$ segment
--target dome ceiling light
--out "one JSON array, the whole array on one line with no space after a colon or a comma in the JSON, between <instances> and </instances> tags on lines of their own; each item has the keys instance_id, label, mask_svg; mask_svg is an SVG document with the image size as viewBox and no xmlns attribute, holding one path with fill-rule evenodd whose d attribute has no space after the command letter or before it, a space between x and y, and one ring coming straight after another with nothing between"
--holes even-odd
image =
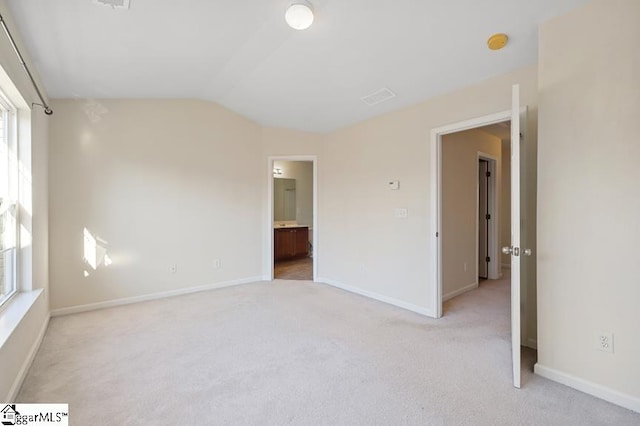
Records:
<instances>
[{"instance_id":1,"label":"dome ceiling light","mask_svg":"<svg viewBox=\"0 0 640 426\"><path fill-rule=\"evenodd\" d=\"M285 20L290 27L297 30L304 30L308 28L312 25L314 18L313 9L310 3L305 0L296 0L288 7L285 13Z\"/></svg>"}]
</instances>

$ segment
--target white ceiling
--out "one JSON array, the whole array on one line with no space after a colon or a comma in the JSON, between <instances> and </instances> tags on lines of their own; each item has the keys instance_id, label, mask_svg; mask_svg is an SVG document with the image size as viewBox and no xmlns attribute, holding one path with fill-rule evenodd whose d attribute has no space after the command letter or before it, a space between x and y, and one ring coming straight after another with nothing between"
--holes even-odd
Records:
<instances>
[{"instance_id":1,"label":"white ceiling","mask_svg":"<svg viewBox=\"0 0 640 426\"><path fill-rule=\"evenodd\" d=\"M316 16L313 26L307 31L294 31L284 22L284 11L290 0L131 0L131 10L123 11L95 4L90 0L8 0L17 27L42 78L47 92L52 98L196 98L215 101L263 125L326 132L537 62L537 25L589 0L312 0ZM374 106L366 106L360 98L384 87L390 88L398 97ZM511 41L503 51L493 52L486 49L486 39L495 32L506 32Z\"/></svg>"}]
</instances>

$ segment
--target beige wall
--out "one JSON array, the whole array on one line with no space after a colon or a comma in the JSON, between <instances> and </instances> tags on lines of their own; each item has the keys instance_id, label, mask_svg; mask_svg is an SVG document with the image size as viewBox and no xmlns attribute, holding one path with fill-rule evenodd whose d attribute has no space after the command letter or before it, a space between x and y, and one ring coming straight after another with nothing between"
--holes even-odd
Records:
<instances>
[{"instance_id":1,"label":"beige wall","mask_svg":"<svg viewBox=\"0 0 640 426\"><path fill-rule=\"evenodd\" d=\"M305 161L274 161L274 165L282 170L281 178L288 178L296 180L296 220L299 225L313 227L313 162Z\"/></svg>"},{"instance_id":2,"label":"beige wall","mask_svg":"<svg viewBox=\"0 0 640 426\"><path fill-rule=\"evenodd\" d=\"M0 396L7 402L14 396L9 394L11 388L15 392L28 364L30 354L38 340L39 333L45 325L49 315L48 298L48 226L47 161L49 117L44 115L40 107L35 107L31 115L27 108L19 111L22 136L31 137L31 144L21 144L21 196L20 203L22 232L21 251L20 284L24 290L43 290L43 294L39 296L10 335L1 337L6 338L0 346ZM27 105L39 101L7 38L3 34L0 38L0 64ZM0 0L0 12L7 23L32 72L39 82L37 71L29 57L28 52L22 43L19 31L13 21L5 0ZM2 319L2 314L8 314L6 309L0 312L0 323L5 325L9 322ZM14 94L8 93L11 99Z\"/></svg>"},{"instance_id":3,"label":"beige wall","mask_svg":"<svg viewBox=\"0 0 640 426\"><path fill-rule=\"evenodd\" d=\"M283 129L264 128L213 103L187 100L55 100L56 119L51 126L50 187L52 309L66 308L232 281L263 278L269 268L264 259L267 232L273 228L267 222L267 183L272 176L266 157L281 155L318 155L322 135ZM83 231L85 227L95 236L103 240L113 264L107 267L101 265L94 272L83 259ZM213 268L213 259L220 259L222 268ZM173 264L177 265L177 274L168 271Z\"/></svg>"},{"instance_id":4,"label":"beige wall","mask_svg":"<svg viewBox=\"0 0 640 426\"><path fill-rule=\"evenodd\" d=\"M637 325L640 321L640 297L638 249L640 238L640 169L637 162L640 157L640 94L640 3L636 0L598 0L541 26L539 67L540 123L538 223L539 268L538 272L539 340L538 366L557 373L560 379L575 378L571 385L582 384L597 390L614 390L618 401L626 399L630 408L640 411L640 342ZM614 355L595 350L595 333L599 330L614 332Z\"/></svg>"},{"instance_id":5,"label":"beige wall","mask_svg":"<svg viewBox=\"0 0 640 426\"><path fill-rule=\"evenodd\" d=\"M432 184L430 176L430 133L433 128L511 109L511 84L520 83L523 103L532 108L527 126L534 151L537 95L537 68L531 66L419 104L412 107L357 124L330 134L323 146L320 179L319 225L321 230L320 276L367 293L379 295L426 310L430 309L433 303L430 295L433 290L431 264L434 253L430 252L429 237L434 231L430 226L430 200ZM393 216L395 208L406 208L410 211L408 219L398 219ZM390 191L387 187L388 180L400 180L400 191Z\"/></svg>"},{"instance_id":6,"label":"beige wall","mask_svg":"<svg viewBox=\"0 0 640 426\"><path fill-rule=\"evenodd\" d=\"M267 166L266 161L267 157L272 156L277 156L320 155L326 136L321 134L278 128L261 128L261 138L262 152L265 162L265 171Z\"/></svg>"},{"instance_id":7,"label":"beige wall","mask_svg":"<svg viewBox=\"0 0 640 426\"><path fill-rule=\"evenodd\" d=\"M478 285L477 263L477 234L478 170L478 152L488 154L496 159L497 200L501 198L501 172L502 141L498 138L478 130L471 130L442 136L442 252L443 298L447 299L458 294L463 290L469 290ZM500 229L500 214L495 214L498 221L498 229Z\"/></svg>"},{"instance_id":8,"label":"beige wall","mask_svg":"<svg viewBox=\"0 0 640 426\"><path fill-rule=\"evenodd\" d=\"M248 120L213 103L182 100L59 100L54 102L56 117L51 126L50 174L50 212L52 309L144 295L261 276L261 193L260 128ZM83 231L85 227L106 243L113 265L93 270L83 260ZM213 268L213 259L220 259L222 268ZM177 265L177 274L168 271L173 264Z\"/></svg>"}]
</instances>

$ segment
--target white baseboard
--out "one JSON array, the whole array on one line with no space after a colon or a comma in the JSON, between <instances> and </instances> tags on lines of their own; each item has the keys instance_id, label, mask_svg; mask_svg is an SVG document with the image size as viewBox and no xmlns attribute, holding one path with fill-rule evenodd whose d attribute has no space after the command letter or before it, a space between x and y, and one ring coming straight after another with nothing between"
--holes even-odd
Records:
<instances>
[{"instance_id":1,"label":"white baseboard","mask_svg":"<svg viewBox=\"0 0 640 426\"><path fill-rule=\"evenodd\" d=\"M460 289L454 291L447 294L443 295L442 300L444 302L455 297L477 288L478 288L478 282L476 282L471 284Z\"/></svg>"},{"instance_id":2,"label":"white baseboard","mask_svg":"<svg viewBox=\"0 0 640 426\"><path fill-rule=\"evenodd\" d=\"M49 323L50 316L47 315L35 341L32 346L19 372L4 401L9 402L14 402L20 389L38 351L42 342Z\"/></svg>"},{"instance_id":3,"label":"white baseboard","mask_svg":"<svg viewBox=\"0 0 640 426\"><path fill-rule=\"evenodd\" d=\"M372 292L340 283L341 282L326 278L318 278L317 282L322 283L353 293L363 296L401 308L423 315L434 318L432 309L416 305L397 299L382 295Z\"/></svg>"},{"instance_id":4,"label":"white baseboard","mask_svg":"<svg viewBox=\"0 0 640 426\"><path fill-rule=\"evenodd\" d=\"M609 402L636 412L640 412L640 398L635 397L577 377L571 375L542 365L537 362L534 367L534 372L539 375L546 378L573 388Z\"/></svg>"},{"instance_id":5,"label":"white baseboard","mask_svg":"<svg viewBox=\"0 0 640 426\"><path fill-rule=\"evenodd\" d=\"M258 282L263 280L263 276L256 276L242 279L227 281L200 286L155 293L150 294L99 302L56 309L51 311L51 316L59 316L90 311L106 308L119 306L160 299L222 288L249 283Z\"/></svg>"},{"instance_id":6,"label":"white baseboard","mask_svg":"<svg viewBox=\"0 0 640 426\"><path fill-rule=\"evenodd\" d=\"M527 340L526 338L525 346L532 349L537 350L537 339L529 338Z\"/></svg>"}]
</instances>

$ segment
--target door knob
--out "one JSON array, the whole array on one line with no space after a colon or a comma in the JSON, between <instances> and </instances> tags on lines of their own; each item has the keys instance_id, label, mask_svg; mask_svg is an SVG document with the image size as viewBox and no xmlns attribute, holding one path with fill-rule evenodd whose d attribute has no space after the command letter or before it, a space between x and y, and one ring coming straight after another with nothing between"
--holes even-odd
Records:
<instances>
[{"instance_id":1,"label":"door knob","mask_svg":"<svg viewBox=\"0 0 640 426\"><path fill-rule=\"evenodd\" d=\"M512 247L506 246L502 248L502 253L507 255L511 255L513 252L513 251Z\"/></svg>"},{"instance_id":2,"label":"door knob","mask_svg":"<svg viewBox=\"0 0 640 426\"><path fill-rule=\"evenodd\" d=\"M532 252L532 250L527 248L522 250L523 254L523 255L527 256L531 256Z\"/></svg>"}]
</instances>

